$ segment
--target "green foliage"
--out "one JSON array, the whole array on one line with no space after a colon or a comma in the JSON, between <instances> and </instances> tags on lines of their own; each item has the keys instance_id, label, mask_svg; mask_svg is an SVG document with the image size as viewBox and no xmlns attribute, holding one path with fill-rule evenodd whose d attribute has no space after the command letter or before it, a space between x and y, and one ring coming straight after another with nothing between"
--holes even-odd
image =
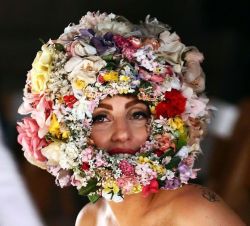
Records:
<instances>
[{"instance_id":1,"label":"green foliage","mask_svg":"<svg viewBox=\"0 0 250 226\"><path fill-rule=\"evenodd\" d=\"M61 52L64 51L65 51L64 46L63 45L59 43L55 43L55 49Z\"/></svg>"},{"instance_id":2,"label":"green foliage","mask_svg":"<svg viewBox=\"0 0 250 226\"><path fill-rule=\"evenodd\" d=\"M91 203L94 203L98 201L100 197L98 194L94 193L93 194L89 194L88 196L88 200L89 199Z\"/></svg>"},{"instance_id":3,"label":"green foliage","mask_svg":"<svg viewBox=\"0 0 250 226\"><path fill-rule=\"evenodd\" d=\"M93 178L89 180L87 186L83 188L80 189L78 193L81 195L86 196L90 194L92 192L93 192L97 191L99 187L97 185L97 181L98 183L97 179Z\"/></svg>"},{"instance_id":4,"label":"green foliage","mask_svg":"<svg viewBox=\"0 0 250 226\"><path fill-rule=\"evenodd\" d=\"M168 169L172 169L177 167L181 160L178 156L174 156L176 157L173 157L169 163L165 166L167 170Z\"/></svg>"}]
</instances>

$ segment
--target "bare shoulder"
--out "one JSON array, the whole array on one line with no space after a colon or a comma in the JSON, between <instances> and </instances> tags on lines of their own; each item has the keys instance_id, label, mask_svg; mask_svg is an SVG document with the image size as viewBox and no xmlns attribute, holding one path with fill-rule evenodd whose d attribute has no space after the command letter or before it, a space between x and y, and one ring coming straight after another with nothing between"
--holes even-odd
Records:
<instances>
[{"instance_id":1,"label":"bare shoulder","mask_svg":"<svg viewBox=\"0 0 250 226\"><path fill-rule=\"evenodd\" d=\"M178 217L176 217L177 221L177 225L184 225L186 226L191 225L193 226L198 225L209 226L207 225L220 226L245 226L244 222L240 219L234 211L228 207L226 203L223 201L221 197L214 192L208 188L202 186L196 185L187 185L182 188L178 196L175 200L175 207Z\"/></svg>"},{"instance_id":2,"label":"bare shoulder","mask_svg":"<svg viewBox=\"0 0 250 226\"><path fill-rule=\"evenodd\" d=\"M101 202L94 203L96 204L89 203L83 207L81 211L79 213L76 220L75 226L92 226L96 225L96 218L99 207L100 209L101 203Z\"/></svg>"}]
</instances>

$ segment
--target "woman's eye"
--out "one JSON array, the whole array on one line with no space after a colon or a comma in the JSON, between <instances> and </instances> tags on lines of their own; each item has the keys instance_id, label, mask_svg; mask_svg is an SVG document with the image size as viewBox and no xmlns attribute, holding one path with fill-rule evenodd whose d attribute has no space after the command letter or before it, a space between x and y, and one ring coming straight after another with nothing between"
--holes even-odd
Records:
<instances>
[{"instance_id":1,"label":"woman's eye","mask_svg":"<svg viewBox=\"0 0 250 226\"><path fill-rule=\"evenodd\" d=\"M135 119L140 119L138 120L143 119L148 119L149 116L147 112L142 111L138 111L133 113L132 114L132 118Z\"/></svg>"},{"instance_id":2,"label":"woman's eye","mask_svg":"<svg viewBox=\"0 0 250 226\"><path fill-rule=\"evenodd\" d=\"M100 115L93 116L92 121L92 123L100 123L108 121L107 119L107 115L103 114L98 114Z\"/></svg>"}]
</instances>

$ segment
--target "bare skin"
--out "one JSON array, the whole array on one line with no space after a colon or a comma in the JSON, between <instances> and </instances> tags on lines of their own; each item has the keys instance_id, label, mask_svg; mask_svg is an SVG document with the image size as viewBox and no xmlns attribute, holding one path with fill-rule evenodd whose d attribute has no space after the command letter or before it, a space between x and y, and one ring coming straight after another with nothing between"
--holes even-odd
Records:
<instances>
[{"instance_id":1,"label":"bare skin","mask_svg":"<svg viewBox=\"0 0 250 226\"><path fill-rule=\"evenodd\" d=\"M181 188L174 190L161 190L157 193L151 194L145 198L141 193L125 196L124 201L119 203L102 199L94 204L89 204L84 207L79 214L76 221L76 226L190 226L243 226L245 225L235 213L223 202L221 198L212 191L206 188L195 185L186 185ZM117 151L124 153L129 152L130 154L137 151L140 146L147 140L148 136L147 122L148 120L146 105L137 101L133 97L115 96L116 97L104 99L99 107L94 110L94 122L91 137L93 141L98 147L106 149L108 152Z\"/></svg>"},{"instance_id":2,"label":"bare skin","mask_svg":"<svg viewBox=\"0 0 250 226\"><path fill-rule=\"evenodd\" d=\"M219 196L207 188L194 185L187 185L176 190L170 191L161 191L146 198L142 197L141 194L138 194L125 197L124 201L121 203L108 202L104 200L100 200L95 204L89 204L82 209L77 218L76 226L130 226L134 225L139 226L198 226L242 226L246 225L241 220L223 201ZM109 214L104 214L108 212L103 210L108 208L110 210Z\"/></svg>"}]
</instances>

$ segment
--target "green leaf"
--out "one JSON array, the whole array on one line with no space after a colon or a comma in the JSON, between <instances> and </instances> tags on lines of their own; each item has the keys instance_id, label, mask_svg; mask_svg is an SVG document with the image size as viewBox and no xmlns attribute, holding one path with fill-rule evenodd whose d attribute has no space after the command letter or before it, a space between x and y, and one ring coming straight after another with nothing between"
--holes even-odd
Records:
<instances>
[{"instance_id":1,"label":"green leaf","mask_svg":"<svg viewBox=\"0 0 250 226\"><path fill-rule=\"evenodd\" d=\"M186 139L180 138L177 140L177 142L176 147L178 151L180 149L187 144Z\"/></svg>"},{"instance_id":2,"label":"green leaf","mask_svg":"<svg viewBox=\"0 0 250 226\"><path fill-rule=\"evenodd\" d=\"M99 200L100 197L101 196L95 193L94 194L90 194L88 195L88 199L89 199L92 204L93 202L93 204Z\"/></svg>"},{"instance_id":3,"label":"green leaf","mask_svg":"<svg viewBox=\"0 0 250 226\"><path fill-rule=\"evenodd\" d=\"M169 163L165 166L167 170L168 169L172 169L177 167L181 160L178 156L174 156L176 157L173 157Z\"/></svg>"},{"instance_id":4,"label":"green leaf","mask_svg":"<svg viewBox=\"0 0 250 226\"><path fill-rule=\"evenodd\" d=\"M97 179L93 178L94 179L90 179L88 182L87 186L83 188L81 188L78 192L79 194L85 196L92 192L96 192L94 191L98 190L97 181Z\"/></svg>"},{"instance_id":5,"label":"green leaf","mask_svg":"<svg viewBox=\"0 0 250 226\"><path fill-rule=\"evenodd\" d=\"M141 88L145 88L145 89L149 87L152 87L152 84L150 82L146 81L142 81L140 87Z\"/></svg>"},{"instance_id":6,"label":"green leaf","mask_svg":"<svg viewBox=\"0 0 250 226\"><path fill-rule=\"evenodd\" d=\"M161 157L160 155L160 159L162 159L166 157L167 156L173 156L175 153L174 149L170 148L172 149L167 150Z\"/></svg>"},{"instance_id":7,"label":"green leaf","mask_svg":"<svg viewBox=\"0 0 250 226\"><path fill-rule=\"evenodd\" d=\"M113 55L111 54L107 55L102 56L102 59L106 61L112 61L113 59Z\"/></svg>"},{"instance_id":8,"label":"green leaf","mask_svg":"<svg viewBox=\"0 0 250 226\"><path fill-rule=\"evenodd\" d=\"M64 51L65 50L63 45L58 43L55 43L55 46L56 50L60 51Z\"/></svg>"},{"instance_id":9,"label":"green leaf","mask_svg":"<svg viewBox=\"0 0 250 226\"><path fill-rule=\"evenodd\" d=\"M187 144L187 132L185 129L184 133L182 133L180 134L176 144L177 151L178 150L180 149Z\"/></svg>"},{"instance_id":10,"label":"green leaf","mask_svg":"<svg viewBox=\"0 0 250 226\"><path fill-rule=\"evenodd\" d=\"M45 41L41 38L39 38L39 41L43 44L45 44Z\"/></svg>"}]
</instances>

